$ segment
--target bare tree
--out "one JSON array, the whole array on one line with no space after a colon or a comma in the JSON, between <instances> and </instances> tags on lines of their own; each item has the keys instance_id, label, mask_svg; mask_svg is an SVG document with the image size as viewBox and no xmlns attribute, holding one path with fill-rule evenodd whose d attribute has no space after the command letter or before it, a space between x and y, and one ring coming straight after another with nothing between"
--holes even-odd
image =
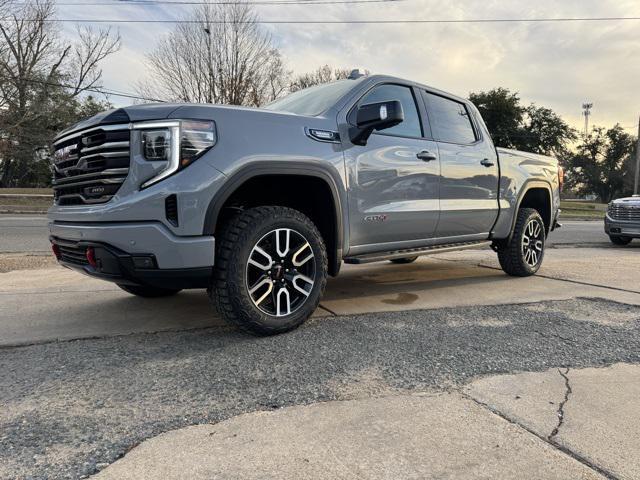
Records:
<instances>
[{"instance_id":1,"label":"bare tree","mask_svg":"<svg viewBox=\"0 0 640 480\"><path fill-rule=\"evenodd\" d=\"M11 2L0 3L0 104L0 186L12 186L33 180L34 172L33 163L37 158L36 152L47 144L60 122L74 120L69 118L70 108L78 105L80 95L90 89L99 87L102 74L98 64L105 58L119 49L120 41L119 34L114 34L108 29L94 30L90 28L78 28L78 40L75 44L62 40L59 26L55 21L55 8L52 0L29 0L19 5Z\"/></svg>"},{"instance_id":2,"label":"bare tree","mask_svg":"<svg viewBox=\"0 0 640 480\"><path fill-rule=\"evenodd\" d=\"M110 28L95 30L89 27L79 27L77 28L78 40L74 47L73 56L71 62L71 75L74 82L73 94L76 95L99 85L102 75L102 71L99 67L99 63L107 57L119 49L120 43L120 38L118 34L112 35Z\"/></svg>"},{"instance_id":3,"label":"bare tree","mask_svg":"<svg viewBox=\"0 0 640 480\"><path fill-rule=\"evenodd\" d=\"M289 87L289 91L293 92L299 90L312 86L337 80L348 78L352 70L343 68L333 68L328 65L325 65L318 68L314 71L298 75L292 81Z\"/></svg>"},{"instance_id":4,"label":"bare tree","mask_svg":"<svg viewBox=\"0 0 640 480\"><path fill-rule=\"evenodd\" d=\"M279 51L274 47L271 37L257 22L257 15L248 3L229 5L203 5L197 8L189 19L202 23L180 23L174 31L167 35L147 57L147 62L150 72L148 79L139 84L138 90L146 96L174 101L259 106L278 97L286 90L288 75Z\"/></svg>"}]
</instances>

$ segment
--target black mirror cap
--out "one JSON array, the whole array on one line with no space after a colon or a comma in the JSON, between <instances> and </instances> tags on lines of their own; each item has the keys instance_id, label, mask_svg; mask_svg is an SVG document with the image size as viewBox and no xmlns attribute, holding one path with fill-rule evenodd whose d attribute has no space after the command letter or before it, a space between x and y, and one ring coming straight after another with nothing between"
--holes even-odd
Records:
<instances>
[{"instance_id":1,"label":"black mirror cap","mask_svg":"<svg viewBox=\"0 0 640 480\"><path fill-rule=\"evenodd\" d=\"M404 114L400 101L395 100L393 101L381 102L363 105L359 107L356 112L356 127L349 128L349 136L353 144L362 146L366 145L368 139L374 130L383 130L394 126L404 121Z\"/></svg>"},{"instance_id":2,"label":"black mirror cap","mask_svg":"<svg viewBox=\"0 0 640 480\"><path fill-rule=\"evenodd\" d=\"M380 130L394 126L400 123L404 120L404 114L400 101L394 100L393 101L379 102L360 106L357 111L356 122L357 127L362 129L371 127L376 130Z\"/></svg>"}]
</instances>

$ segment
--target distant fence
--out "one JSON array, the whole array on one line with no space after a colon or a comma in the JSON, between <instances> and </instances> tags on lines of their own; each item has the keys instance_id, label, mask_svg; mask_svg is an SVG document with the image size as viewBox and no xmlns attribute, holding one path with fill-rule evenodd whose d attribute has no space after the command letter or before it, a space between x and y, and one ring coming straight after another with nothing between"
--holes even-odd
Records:
<instances>
[{"instance_id":1,"label":"distant fence","mask_svg":"<svg viewBox=\"0 0 640 480\"><path fill-rule=\"evenodd\" d=\"M41 214L46 213L53 203L53 193L20 193L0 193L0 214L7 214L22 213L29 214Z\"/></svg>"},{"instance_id":2,"label":"distant fence","mask_svg":"<svg viewBox=\"0 0 640 480\"><path fill-rule=\"evenodd\" d=\"M6 194L0 193L0 198L53 198L53 194Z\"/></svg>"}]
</instances>

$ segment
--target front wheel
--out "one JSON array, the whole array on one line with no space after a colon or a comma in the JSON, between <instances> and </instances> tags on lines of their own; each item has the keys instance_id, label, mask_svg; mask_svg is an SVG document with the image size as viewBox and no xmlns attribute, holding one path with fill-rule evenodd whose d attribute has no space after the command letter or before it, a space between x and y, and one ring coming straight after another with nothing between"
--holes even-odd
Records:
<instances>
[{"instance_id":1,"label":"front wheel","mask_svg":"<svg viewBox=\"0 0 640 480\"><path fill-rule=\"evenodd\" d=\"M314 312L318 305L327 281L327 256L322 236L312 221L300 212L290 208L275 206L263 206L249 209L240 213L226 223L220 234L217 247L214 279L209 291L210 297L219 311L227 321L250 333L258 335L270 335L286 332L299 326Z\"/></svg>"},{"instance_id":2,"label":"front wheel","mask_svg":"<svg viewBox=\"0 0 640 480\"><path fill-rule=\"evenodd\" d=\"M627 245L632 241L632 237L628 237L611 235L609 237L611 242L616 245L620 245L622 246Z\"/></svg>"},{"instance_id":3,"label":"front wheel","mask_svg":"<svg viewBox=\"0 0 640 480\"><path fill-rule=\"evenodd\" d=\"M497 251L499 262L504 272L510 275L524 277L535 274L540 268L544 256L545 240L545 227L542 219L537 210L529 208L523 208L518 211L516 223L511 241L508 246L500 246Z\"/></svg>"}]
</instances>

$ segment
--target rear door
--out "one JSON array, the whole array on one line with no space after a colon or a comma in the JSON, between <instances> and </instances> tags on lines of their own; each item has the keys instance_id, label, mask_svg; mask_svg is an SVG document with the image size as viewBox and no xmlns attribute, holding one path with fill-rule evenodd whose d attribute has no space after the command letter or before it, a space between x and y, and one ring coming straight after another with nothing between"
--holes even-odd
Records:
<instances>
[{"instance_id":1,"label":"rear door","mask_svg":"<svg viewBox=\"0 0 640 480\"><path fill-rule=\"evenodd\" d=\"M439 165L436 143L430 139L430 131L424 121L424 109L417 92L412 86L388 83L374 85L351 109L348 118L353 122L352 115L358 105L395 100L401 101L405 118L399 125L371 134L365 146L349 144L345 151L345 159L349 175L350 233L353 252L361 253L420 244L434 236L439 214Z\"/></svg>"},{"instance_id":2,"label":"rear door","mask_svg":"<svg viewBox=\"0 0 640 480\"><path fill-rule=\"evenodd\" d=\"M498 215L498 189L499 173L497 155L491 141L483 137L481 129L477 127L471 111L466 104L451 98L423 90L421 90L434 137L437 142L440 159L440 217L435 237L459 240L482 238L488 235Z\"/></svg>"}]
</instances>

